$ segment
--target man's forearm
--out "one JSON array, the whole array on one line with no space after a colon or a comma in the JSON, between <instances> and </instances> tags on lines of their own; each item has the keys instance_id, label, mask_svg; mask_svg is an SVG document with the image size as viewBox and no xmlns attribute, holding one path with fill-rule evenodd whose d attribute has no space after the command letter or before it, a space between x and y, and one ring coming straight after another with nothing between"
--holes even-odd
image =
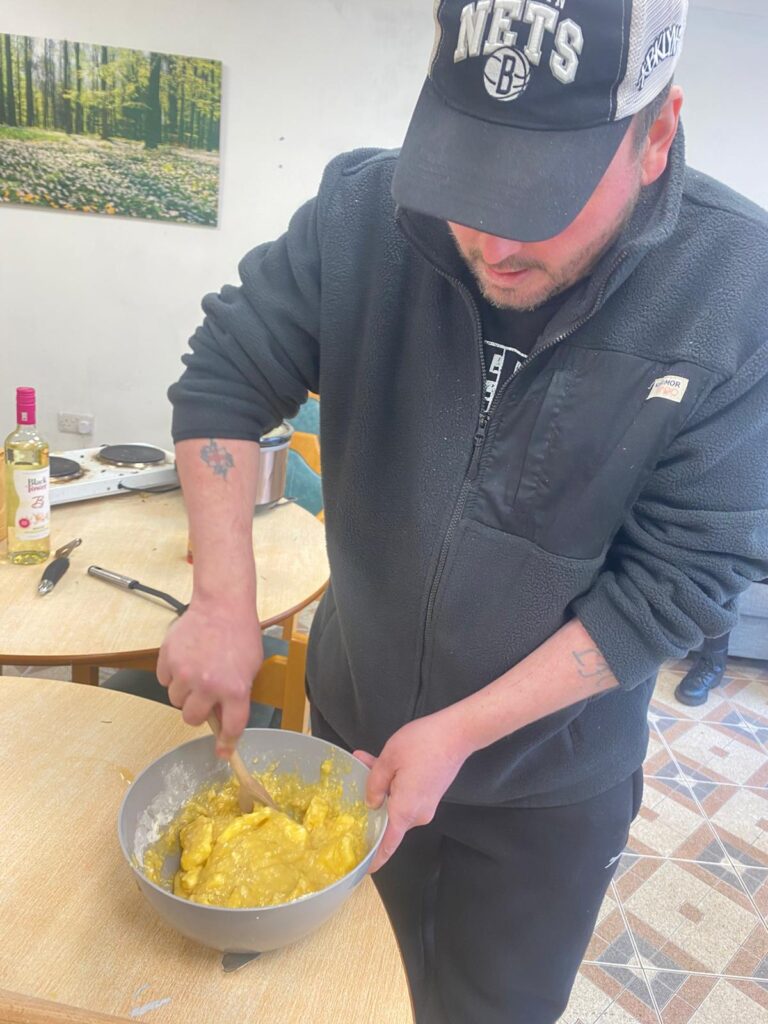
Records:
<instances>
[{"instance_id":1,"label":"man's forearm","mask_svg":"<svg viewBox=\"0 0 768 1024\"><path fill-rule=\"evenodd\" d=\"M181 441L176 446L176 460L186 503L194 561L194 586L193 599L217 599L235 594L256 604L256 581L252 543L252 525L260 451L258 443L240 440L204 438Z\"/></svg>"},{"instance_id":2,"label":"man's forearm","mask_svg":"<svg viewBox=\"0 0 768 1024\"><path fill-rule=\"evenodd\" d=\"M440 712L463 746L471 752L481 749L537 720L588 698L615 688L618 684L602 655L579 620L574 618L516 666L478 692Z\"/></svg>"}]
</instances>

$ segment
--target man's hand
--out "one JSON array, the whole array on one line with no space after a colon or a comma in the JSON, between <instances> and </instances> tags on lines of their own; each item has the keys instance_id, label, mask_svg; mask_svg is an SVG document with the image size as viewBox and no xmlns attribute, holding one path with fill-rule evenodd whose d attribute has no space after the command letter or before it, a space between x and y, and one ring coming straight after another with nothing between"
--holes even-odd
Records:
<instances>
[{"instance_id":1,"label":"man's hand","mask_svg":"<svg viewBox=\"0 0 768 1024\"><path fill-rule=\"evenodd\" d=\"M216 753L224 758L232 752L247 723L252 683L260 668L263 658L261 634L255 609L240 602L229 603L197 601L193 600L188 609L167 633L159 655L157 673L159 681L168 688L171 704L182 709L184 721L191 725L203 725L212 709L217 708L222 727Z\"/></svg>"},{"instance_id":2,"label":"man's hand","mask_svg":"<svg viewBox=\"0 0 768 1024\"><path fill-rule=\"evenodd\" d=\"M355 756L371 769L366 789L366 803L371 807L379 807L388 795L388 826L371 867L373 873L389 860L401 843L406 832L412 827L427 824L431 821L441 799L472 751L443 711L406 724L390 738L377 759L365 751L355 751Z\"/></svg>"}]
</instances>

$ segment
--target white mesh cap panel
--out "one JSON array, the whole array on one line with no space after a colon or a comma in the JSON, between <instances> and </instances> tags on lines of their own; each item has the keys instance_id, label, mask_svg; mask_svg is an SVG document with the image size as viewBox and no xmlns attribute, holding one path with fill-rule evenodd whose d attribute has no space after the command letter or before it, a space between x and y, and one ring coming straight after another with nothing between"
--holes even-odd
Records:
<instances>
[{"instance_id":1,"label":"white mesh cap panel","mask_svg":"<svg viewBox=\"0 0 768 1024\"><path fill-rule=\"evenodd\" d=\"M439 52L442 41L442 28L438 17L440 5L443 0L434 0L433 14L435 33L433 46L429 61L429 73L431 75Z\"/></svg>"},{"instance_id":2,"label":"white mesh cap panel","mask_svg":"<svg viewBox=\"0 0 768 1024\"><path fill-rule=\"evenodd\" d=\"M617 91L617 102L616 119L620 120L635 114L656 98L672 78L681 52L688 11L688 0L636 0L633 4L629 44L629 52L626 74Z\"/></svg>"}]
</instances>

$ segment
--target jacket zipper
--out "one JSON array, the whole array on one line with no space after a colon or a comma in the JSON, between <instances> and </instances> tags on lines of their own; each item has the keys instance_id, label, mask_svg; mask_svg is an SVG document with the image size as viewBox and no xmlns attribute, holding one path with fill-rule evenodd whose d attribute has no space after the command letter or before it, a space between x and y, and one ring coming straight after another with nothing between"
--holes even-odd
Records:
<instances>
[{"instance_id":1,"label":"jacket zipper","mask_svg":"<svg viewBox=\"0 0 768 1024\"><path fill-rule=\"evenodd\" d=\"M472 456L443 541L428 600L425 620L424 643L428 640L434 609L435 600L444 569L452 537L463 514L469 492L473 483L477 476L479 463L490 417L488 413L481 413L478 426L473 439Z\"/></svg>"},{"instance_id":2,"label":"jacket zipper","mask_svg":"<svg viewBox=\"0 0 768 1024\"><path fill-rule=\"evenodd\" d=\"M432 631L432 624L437 594L445 567L452 538L461 519L471 487L476 479L492 413L510 384L519 378L523 370L542 354L568 338L587 323L601 306L611 277L626 256L625 251L617 258L606 277L605 282L588 313L525 360L517 374L507 379L494 397L488 411L481 410L474 436L471 458L442 543L436 569L430 589L425 616L420 673L420 684L414 708L416 713L424 690L423 673L424 661ZM482 324L477 307L472 296L460 280L444 272L433 264L437 272L459 291L472 314L484 385L486 369L483 347Z\"/></svg>"},{"instance_id":3,"label":"jacket zipper","mask_svg":"<svg viewBox=\"0 0 768 1024\"><path fill-rule=\"evenodd\" d=\"M481 409L474 437L471 458L445 534L442 543L427 602L422 643L422 665L420 671L420 678L423 674L423 658L427 648L437 593L444 569L452 538L463 514L467 499L472 483L476 478L481 454L490 418L490 409L488 413ZM435 266L438 273L460 292L472 317L484 385L485 369L485 361L483 349L482 324L477 306L468 290L459 279L452 276ZM424 686L420 685L415 704L416 709Z\"/></svg>"}]
</instances>

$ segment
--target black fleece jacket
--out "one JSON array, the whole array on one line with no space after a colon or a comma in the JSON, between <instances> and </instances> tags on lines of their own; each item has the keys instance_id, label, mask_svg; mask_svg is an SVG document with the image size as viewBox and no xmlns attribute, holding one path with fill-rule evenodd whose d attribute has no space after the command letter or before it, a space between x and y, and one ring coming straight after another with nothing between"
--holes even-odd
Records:
<instances>
[{"instance_id":1,"label":"black fleece jacket","mask_svg":"<svg viewBox=\"0 0 768 1024\"><path fill-rule=\"evenodd\" d=\"M647 708L659 665L733 626L738 592L768 574L768 229L763 211L708 177L686 168L681 134L664 177L645 192L623 236L549 323L520 372L497 395L488 418L480 414L483 379L481 326L465 270L444 224L395 209L389 192L396 152L360 151L338 157L327 168L317 197L297 211L285 235L248 253L240 264L241 285L204 298L205 321L193 337L183 376L171 389L175 440L211 437L254 439L297 410L309 390L320 392L324 490L331 583L312 628L308 688L323 717L351 745L377 753L400 725L465 698L511 668L576 614L604 655L621 688L542 719L469 758L446 797L464 803L547 806L589 798L628 776L641 764L647 747Z\"/></svg>"}]
</instances>

